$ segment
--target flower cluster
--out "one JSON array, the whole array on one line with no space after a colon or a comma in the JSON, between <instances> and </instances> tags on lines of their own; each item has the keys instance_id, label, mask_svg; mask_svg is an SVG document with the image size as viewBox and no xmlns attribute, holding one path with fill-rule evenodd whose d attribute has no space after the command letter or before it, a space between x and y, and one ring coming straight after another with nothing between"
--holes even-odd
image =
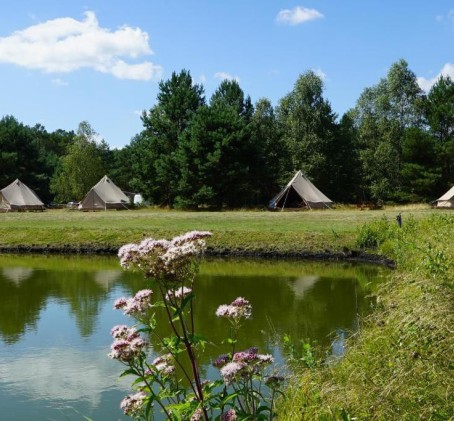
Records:
<instances>
[{"instance_id":1,"label":"flower cluster","mask_svg":"<svg viewBox=\"0 0 454 421\"><path fill-rule=\"evenodd\" d=\"M165 354L165 355L155 358L152 364L157 372L161 373L161 374L166 376L171 374L175 371L175 367L171 364L173 358L171 354Z\"/></svg>"},{"instance_id":2,"label":"flower cluster","mask_svg":"<svg viewBox=\"0 0 454 421\"><path fill-rule=\"evenodd\" d=\"M123 362L128 363L136 358L142 354L143 349L147 346L147 342L142 338L138 335L131 338L133 339L117 339L112 343L111 347L111 351L108 355L110 358L118 360Z\"/></svg>"},{"instance_id":3,"label":"flower cluster","mask_svg":"<svg viewBox=\"0 0 454 421\"><path fill-rule=\"evenodd\" d=\"M221 368L229 362L231 361L230 356L227 354L222 354L216 358L212 365L217 368Z\"/></svg>"},{"instance_id":4,"label":"flower cluster","mask_svg":"<svg viewBox=\"0 0 454 421\"><path fill-rule=\"evenodd\" d=\"M253 364L257 366L265 365L273 363L273 359L272 355L268 354L258 354L258 347L252 347L244 351L238 352L233 355L232 361L237 362L243 362L249 364Z\"/></svg>"},{"instance_id":5,"label":"flower cluster","mask_svg":"<svg viewBox=\"0 0 454 421\"><path fill-rule=\"evenodd\" d=\"M232 408L226 412L221 415L220 420L221 421L235 421L237 420L237 416L236 411Z\"/></svg>"},{"instance_id":6,"label":"flower cluster","mask_svg":"<svg viewBox=\"0 0 454 421\"><path fill-rule=\"evenodd\" d=\"M115 325L111 330L111 336L115 339L122 339L130 341L139 337L139 335L136 329L132 327L129 327L125 325Z\"/></svg>"},{"instance_id":7,"label":"flower cluster","mask_svg":"<svg viewBox=\"0 0 454 421\"><path fill-rule=\"evenodd\" d=\"M134 297L127 299L123 297L116 300L114 304L114 309L123 309L125 315L138 316L143 315L147 313L148 309L152 307L151 301L151 297L153 293L151 289L145 289L136 293Z\"/></svg>"},{"instance_id":8,"label":"flower cluster","mask_svg":"<svg viewBox=\"0 0 454 421\"><path fill-rule=\"evenodd\" d=\"M163 281L180 281L186 278L190 270L191 263L202 254L205 248L205 241L203 239L212 235L209 231L192 231L177 237L170 241L162 239L158 240L148 238L137 244L129 244L122 246L119 250L118 255L120 259L120 263L123 268L136 268L142 270L146 276Z\"/></svg>"},{"instance_id":9,"label":"flower cluster","mask_svg":"<svg viewBox=\"0 0 454 421\"><path fill-rule=\"evenodd\" d=\"M140 391L133 395L129 395L124 398L121 403L120 406L123 411L125 415L134 416L138 414L147 397L146 393Z\"/></svg>"},{"instance_id":10,"label":"flower cluster","mask_svg":"<svg viewBox=\"0 0 454 421\"><path fill-rule=\"evenodd\" d=\"M165 296L165 299L172 302L176 300L180 300L184 298L189 295L192 291L192 289L182 286L182 287L175 289L170 289Z\"/></svg>"},{"instance_id":11,"label":"flower cluster","mask_svg":"<svg viewBox=\"0 0 454 421\"><path fill-rule=\"evenodd\" d=\"M246 366L246 364L241 362L229 362L220 369L220 372L223 379L226 384L230 384L234 382L236 380L243 374L244 374L244 370Z\"/></svg>"},{"instance_id":12,"label":"flower cluster","mask_svg":"<svg viewBox=\"0 0 454 421\"><path fill-rule=\"evenodd\" d=\"M215 367L220 368L220 372L223 379L226 384L230 384L235 381L241 378L248 377L255 374L259 374L266 365L273 363L273 357L268 354L258 354L258 350L255 346L244 351L234 353L231 359L224 354L219 356L213 363Z\"/></svg>"},{"instance_id":13,"label":"flower cluster","mask_svg":"<svg viewBox=\"0 0 454 421\"><path fill-rule=\"evenodd\" d=\"M231 304L227 305L222 305L217 308L216 315L219 317L225 317L232 320L238 321L241 319L250 319L252 315L252 307L248 300L247 300L242 297L237 297Z\"/></svg>"}]
</instances>

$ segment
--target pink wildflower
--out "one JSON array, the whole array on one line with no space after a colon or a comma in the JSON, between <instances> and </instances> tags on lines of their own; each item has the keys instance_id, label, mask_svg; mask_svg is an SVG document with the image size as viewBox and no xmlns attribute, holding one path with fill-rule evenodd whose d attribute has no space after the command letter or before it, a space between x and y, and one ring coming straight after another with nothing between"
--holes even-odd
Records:
<instances>
[{"instance_id":1,"label":"pink wildflower","mask_svg":"<svg viewBox=\"0 0 454 421\"><path fill-rule=\"evenodd\" d=\"M268 354L257 354L257 365L265 365L272 364L274 361L274 359L272 355Z\"/></svg>"},{"instance_id":2,"label":"pink wildflower","mask_svg":"<svg viewBox=\"0 0 454 421\"><path fill-rule=\"evenodd\" d=\"M232 408L226 412L221 415L220 420L221 421L235 421L237 420L237 416L236 411Z\"/></svg>"},{"instance_id":3,"label":"pink wildflower","mask_svg":"<svg viewBox=\"0 0 454 421\"><path fill-rule=\"evenodd\" d=\"M120 259L120 263L123 268L128 268L132 266L136 261L137 256L138 252L138 248L136 244L127 244L119 248L118 255Z\"/></svg>"},{"instance_id":4,"label":"pink wildflower","mask_svg":"<svg viewBox=\"0 0 454 421\"><path fill-rule=\"evenodd\" d=\"M182 287L175 289L170 289L165 296L166 300L181 299L185 297L191 293L192 289L182 286Z\"/></svg>"},{"instance_id":5,"label":"pink wildflower","mask_svg":"<svg viewBox=\"0 0 454 421\"><path fill-rule=\"evenodd\" d=\"M114 308L117 309L121 309L125 307L127 303L127 299L123 297L122 297L118 299L114 302Z\"/></svg>"},{"instance_id":6,"label":"pink wildflower","mask_svg":"<svg viewBox=\"0 0 454 421\"><path fill-rule=\"evenodd\" d=\"M216 315L219 317L225 317L237 321L242 318L249 319L252 315L252 307L249 302L249 301L241 297L237 297L230 305L222 305L217 308Z\"/></svg>"},{"instance_id":7,"label":"pink wildflower","mask_svg":"<svg viewBox=\"0 0 454 421\"><path fill-rule=\"evenodd\" d=\"M216 311L216 315L219 317L228 317L229 313L229 310L230 306L226 305L220 305Z\"/></svg>"},{"instance_id":8,"label":"pink wildflower","mask_svg":"<svg viewBox=\"0 0 454 421\"><path fill-rule=\"evenodd\" d=\"M125 339L121 338L114 341L111 346L111 351L108 355L110 358L119 360L123 362L129 362L141 354L143 348L147 346L147 342L141 338L137 335L133 335L132 339Z\"/></svg>"},{"instance_id":9,"label":"pink wildflower","mask_svg":"<svg viewBox=\"0 0 454 421\"><path fill-rule=\"evenodd\" d=\"M147 238L137 245L137 249L140 256L146 256L152 254L159 254L162 250L166 250L170 247L171 243L165 239L157 240L151 238Z\"/></svg>"},{"instance_id":10,"label":"pink wildflower","mask_svg":"<svg viewBox=\"0 0 454 421\"><path fill-rule=\"evenodd\" d=\"M170 364L172 361L172 356L171 354L167 354L160 357L155 358L155 359L152 363L156 370L164 375L168 375L172 374L175 370L174 366Z\"/></svg>"},{"instance_id":11,"label":"pink wildflower","mask_svg":"<svg viewBox=\"0 0 454 421\"><path fill-rule=\"evenodd\" d=\"M124 398L121 403L120 406L123 411L125 415L133 416L137 415L145 401L147 397L146 392L141 391L133 395L129 395Z\"/></svg>"},{"instance_id":12,"label":"pink wildflower","mask_svg":"<svg viewBox=\"0 0 454 421\"><path fill-rule=\"evenodd\" d=\"M175 237L172 241L173 246L174 245L180 245L184 243L191 242L192 242L206 238L212 236L212 233L208 231L191 231L179 236Z\"/></svg>"},{"instance_id":13,"label":"pink wildflower","mask_svg":"<svg viewBox=\"0 0 454 421\"><path fill-rule=\"evenodd\" d=\"M202 255L205 248L205 243L204 238L211 236L211 233L204 231L192 231L177 237L170 241L164 239L158 240L151 238L147 238L143 240L138 244L128 244L120 248L118 254L120 258L120 263L123 268L137 268L144 272L145 276L163 282L168 288L168 283L172 284L192 278L194 267L193 262Z\"/></svg>"},{"instance_id":14,"label":"pink wildflower","mask_svg":"<svg viewBox=\"0 0 454 421\"><path fill-rule=\"evenodd\" d=\"M151 289L145 289L136 293L135 296L127 299L125 298L121 298L116 301L113 308L119 309L123 309L125 315L133 315L131 316L147 314L148 309L152 307L151 301L151 297L153 293Z\"/></svg>"},{"instance_id":15,"label":"pink wildflower","mask_svg":"<svg viewBox=\"0 0 454 421\"><path fill-rule=\"evenodd\" d=\"M229 355L227 354L222 354L218 356L212 364L214 367L219 368L220 368L227 364L227 363L231 361Z\"/></svg>"},{"instance_id":16,"label":"pink wildflower","mask_svg":"<svg viewBox=\"0 0 454 421\"><path fill-rule=\"evenodd\" d=\"M115 339L124 339L128 341L130 341L138 337L139 335L136 329L134 328L129 328L128 326L124 325L117 325L112 328L111 332L111 336Z\"/></svg>"},{"instance_id":17,"label":"pink wildflower","mask_svg":"<svg viewBox=\"0 0 454 421\"><path fill-rule=\"evenodd\" d=\"M226 384L231 384L242 372L242 371L246 366L246 364L242 362L230 362L221 368L220 372L223 379Z\"/></svg>"}]
</instances>

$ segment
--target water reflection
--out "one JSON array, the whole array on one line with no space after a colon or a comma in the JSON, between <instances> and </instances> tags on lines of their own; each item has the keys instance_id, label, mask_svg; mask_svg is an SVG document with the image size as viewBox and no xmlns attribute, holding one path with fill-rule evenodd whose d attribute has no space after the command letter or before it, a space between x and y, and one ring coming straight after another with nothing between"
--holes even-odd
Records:
<instances>
[{"instance_id":1,"label":"water reflection","mask_svg":"<svg viewBox=\"0 0 454 421\"><path fill-rule=\"evenodd\" d=\"M117 376L113 368L118 366L108 359L104 348L88 351L71 348L59 348L52 347L43 349L30 349L22 354L20 360L14 355L6 355L0 362L0 377L2 383L7 383L9 391L19 395L29 395L35 400L51 400L55 402L72 402L85 401L93 408L98 406L102 398L102 392L117 385ZM129 382L124 378L122 383L126 389Z\"/></svg>"},{"instance_id":2,"label":"water reflection","mask_svg":"<svg viewBox=\"0 0 454 421\"><path fill-rule=\"evenodd\" d=\"M27 279L31 277L34 271L30 268L18 267L5 267L2 271L4 277L12 282L17 285L19 285L22 281Z\"/></svg>"},{"instance_id":3,"label":"water reflection","mask_svg":"<svg viewBox=\"0 0 454 421\"><path fill-rule=\"evenodd\" d=\"M121 271L115 258L60 257L44 256L0 256L0 406L3 420L37 419L34 415L38 410L43 419L82 419L81 414L96 419L123 419L117 404L129 388L129 380L117 381L122 366L106 357L111 341L109 330L115 324L132 322L119 312L112 309L112 302L120 296L129 296L147 285L139 274ZM253 305L253 319L245 323L237 349L258 345L261 352L280 353L279 340L286 333L296 340L309 338L323 344L332 344L333 356L342 355L346 332L356 329L358 314L363 314L368 308L367 294L371 291L376 280L386 272L384 268L370 266L312 264L297 262L229 261L213 260L202 265L196 288L196 331L210 339L211 344L201 358L205 372L210 371L209 365L212 358L228 350L222 343L226 337L228 326L225 321L215 317L215 311L220 304L228 303L238 296L245 296ZM159 334L166 334L167 321L163 314L157 314Z\"/></svg>"}]
</instances>

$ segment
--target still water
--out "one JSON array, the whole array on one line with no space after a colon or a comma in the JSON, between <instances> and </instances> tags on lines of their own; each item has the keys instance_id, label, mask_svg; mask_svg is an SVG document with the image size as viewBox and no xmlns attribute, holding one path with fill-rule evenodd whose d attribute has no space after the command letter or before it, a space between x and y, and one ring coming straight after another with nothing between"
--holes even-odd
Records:
<instances>
[{"instance_id":1,"label":"still water","mask_svg":"<svg viewBox=\"0 0 454 421\"><path fill-rule=\"evenodd\" d=\"M111 343L110 330L115 324L131 324L132 320L112 308L113 301L122 296L129 297L142 288L148 287L139 274L122 271L114 257L73 257L0 255L0 420L82 420L88 417L94 420L125 420L118 404L129 391L130 379L117 379L123 365L106 357ZM202 360L206 375L211 378L214 372L209 368L211 359L229 350L221 343L227 336L226 321L216 319L215 312L219 304L228 304L239 295L247 298L253 306L253 319L245 323L237 349L258 345L260 353L272 353L280 363L284 364L280 340L287 333L296 341L303 338L323 344L335 355L342 354L342 339L357 328L358 317L365 314L370 306L367 296L388 272L384 267L362 265L300 262L208 260L202 264L196 287L196 320L197 332L209 338L212 342Z\"/></svg>"}]
</instances>

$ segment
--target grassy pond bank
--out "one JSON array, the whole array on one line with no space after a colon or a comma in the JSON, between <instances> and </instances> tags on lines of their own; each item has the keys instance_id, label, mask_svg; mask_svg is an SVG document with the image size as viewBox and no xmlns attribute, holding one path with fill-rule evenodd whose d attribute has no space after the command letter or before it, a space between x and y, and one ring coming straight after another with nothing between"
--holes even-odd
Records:
<instances>
[{"instance_id":1,"label":"grassy pond bank","mask_svg":"<svg viewBox=\"0 0 454 421\"><path fill-rule=\"evenodd\" d=\"M336 258L354 256L362 251L392 259L397 268L376 294L373 313L362 321L360 331L348 340L347 353L341 360L330 364L323 363L323 354L309 366L296 357L294 375L285 397L280 403L279 420L307 420L322 419L363 420L421 419L454 420L454 248L451 241L454 236L454 213L438 211L423 207L365 211L346 209L306 212L183 212L139 210L118 212L81 213L76 211L58 210L41 213L14 213L0 214L0 250L113 252L124 243L138 241L144 236L167 238L194 229L213 231L213 236L209 242L209 250L215 254L241 254L303 257L305 253L321 257L334 253ZM403 227L398 228L394 217L402 211Z\"/></svg>"}]
</instances>

